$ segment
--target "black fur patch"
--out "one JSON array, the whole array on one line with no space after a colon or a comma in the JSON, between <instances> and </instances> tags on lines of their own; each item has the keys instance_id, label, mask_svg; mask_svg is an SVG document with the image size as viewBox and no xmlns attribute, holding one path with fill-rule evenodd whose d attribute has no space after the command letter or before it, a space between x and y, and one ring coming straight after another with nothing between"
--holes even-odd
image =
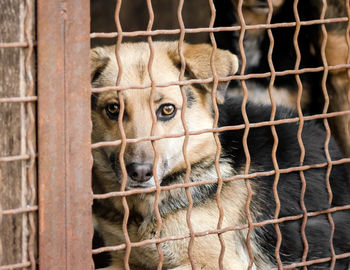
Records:
<instances>
[{"instance_id":1,"label":"black fur patch","mask_svg":"<svg viewBox=\"0 0 350 270\"><path fill-rule=\"evenodd\" d=\"M173 197L169 196L166 201L162 202L159 209L162 216L175 211L189 207L188 206L188 201L187 197L185 193L185 189L181 188L182 196ZM192 198L194 206L198 205L213 197L217 190L217 184L204 185L201 185L189 188ZM207 161L203 161L203 162L191 165L191 172L189 180L190 182L194 182L193 179L194 177L198 182L198 179L203 180L213 180L204 178L207 177L206 172L211 169L213 169L213 162L207 163ZM161 186L168 186L181 183L184 183L185 176L186 174L186 170L182 170L166 177L162 181Z\"/></svg>"},{"instance_id":2,"label":"black fur patch","mask_svg":"<svg viewBox=\"0 0 350 270\"><path fill-rule=\"evenodd\" d=\"M330 182L334 198L330 204L326 183L327 167L305 170L304 175L307 183L304 200L307 211L311 212L326 209L332 207L350 204L350 186L349 177L344 165L334 165L330 175ZM248 146L252 165L260 171L269 171L274 170L272 159L272 150L274 141L270 126L255 128L251 128L248 137ZM297 138L298 123L275 125L278 138L278 146L276 155L279 167L281 169L299 166L299 161L301 152ZM300 203L301 189L301 183L300 172L280 173L278 188L278 193L281 205L279 217L293 216L303 213ZM331 233L329 222L326 214L309 218L306 227L306 234L309 245L308 260L331 256L329 240ZM253 197L251 210L258 221L273 219L276 206L273 191L274 175L253 179L255 192ZM306 121L303 127L302 138L306 153L303 165L323 163L327 161L324 148L326 136L323 126L311 121ZM279 224L283 239L280 250L281 259L284 264L300 261L304 248L301 236L301 227L302 219L286 222ZM232 157L232 161L235 167L244 167L246 159L242 142L244 134L244 130L228 131L220 134L222 146L228 155ZM333 214L336 229L333 240L334 247L338 254L350 252L350 233L345 224L350 224L350 210L337 212ZM220 126L240 125L244 123L241 111L242 99L230 99L220 106ZM274 260L277 236L273 225L267 225L256 231L261 246L269 255ZM248 103L246 107L249 123L255 123L269 120L272 107ZM338 160L342 158L339 150L332 137L329 144L329 150L332 160ZM294 112L282 107L278 107L275 120L297 116ZM350 259L343 259L336 262L335 269L346 269ZM322 265L307 266L310 269L329 269L329 262Z\"/></svg>"},{"instance_id":3,"label":"black fur patch","mask_svg":"<svg viewBox=\"0 0 350 270\"><path fill-rule=\"evenodd\" d=\"M104 253L94 254L93 255L93 259L95 266L96 269L106 267L111 264L111 257L110 253L106 252L102 252ZM97 230L94 230L93 243L93 247L96 248L102 247L106 245L105 244L101 235L100 234Z\"/></svg>"},{"instance_id":4,"label":"black fur patch","mask_svg":"<svg viewBox=\"0 0 350 270\"><path fill-rule=\"evenodd\" d=\"M296 62L296 54L293 39L295 27L271 28L274 39L274 44L272 58L274 66L276 71L293 70ZM271 72L267 58L270 45L270 40L266 29L261 35L249 36L249 29L244 40L244 46L247 59L245 74ZM319 42L322 38L321 25L302 26L298 38L298 43L301 55L300 69L305 68L316 67L323 66ZM304 86L304 91L308 91L311 97L310 102L305 108L305 112L314 114L322 112L324 99L321 93L322 72L314 72L312 73L305 73L300 76ZM217 12L216 20L214 26L216 27L238 25L240 24L237 13L231 0L214 0L215 5ZM237 55L242 60L239 44L240 31L227 31L215 33L218 48L227 49ZM301 22L320 18L322 6L322 2L317 0L307 0L298 2L298 10ZM271 23L293 22L295 19L293 11L293 0L285 0L281 7L273 13ZM277 88L287 89L295 94L298 88L295 80L295 76L288 75L286 76L277 76L273 85ZM263 79L250 79L260 86L261 89L267 89L269 82L269 78ZM335 6L337 1L328 1L329 6ZM238 87L239 81L233 81L231 86Z\"/></svg>"},{"instance_id":5,"label":"black fur patch","mask_svg":"<svg viewBox=\"0 0 350 270\"><path fill-rule=\"evenodd\" d=\"M91 109L95 110L97 105L98 99L99 94L97 93L93 93L91 96Z\"/></svg>"},{"instance_id":6,"label":"black fur patch","mask_svg":"<svg viewBox=\"0 0 350 270\"><path fill-rule=\"evenodd\" d=\"M98 64L94 70L92 70L91 77L91 81L92 83L96 81L101 75L105 69L107 65L110 60L108 57L104 57L106 58L99 59L99 63Z\"/></svg>"},{"instance_id":7,"label":"black fur patch","mask_svg":"<svg viewBox=\"0 0 350 270\"><path fill-rule=\"evenodd\" d=\"M187 107L189 108L193 107L192 106L196 101L195 97L194 96L190 87L185 86L184 88L186 93L187 101Z\"/></svg>"}]
</instances>

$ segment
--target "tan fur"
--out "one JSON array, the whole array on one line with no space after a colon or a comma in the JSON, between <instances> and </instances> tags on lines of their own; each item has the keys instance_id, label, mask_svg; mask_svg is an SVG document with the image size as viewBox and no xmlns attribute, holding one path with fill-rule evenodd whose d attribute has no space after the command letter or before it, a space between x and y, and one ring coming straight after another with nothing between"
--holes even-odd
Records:
<instances>
[{"instance_id":1,"label":"tan fur","mask_svg":"<svg viewBox=\"0 0 350 270\"><path fill-rule=\"evenodd\" d=\"M205 236L195 238L192 255L196 264L199 269L217 269L219 256L221 248L217 234L212 234ZM242 213L237 210L242 208L246 198L246 192L243 183L237 181L232 187L223 193L221 199L224 209L225 214L222 228L234 225L243 220ZM216 229L219 216L219 212L214 200L209 202L193 208L191 215L191 223L195 232L200 232ZM162 244L162 250L164 254L164 265L165 269L171 269L180 265L189 265L188 256L188 248L189 238L184 240L168 241ZM242 269L247 268L247 261L242 261L241 255L235 247L241 245L240 241L245 240L238 234L232 231L222 234L225 241L226 249L224 260L225 269ZM189 231L186 220L187 210L181 210L167 216L162 221L162 229L160 237L189 235ZM158 262L158 254L156 245L155 244L132 249L130 261L132 265L146 264L150 269L156 269ZM157 226L156 222L151 223L141 224L139 229L136 224L129 225L128 231L132 242L137 242L154 238L154 234ZM124 253L116 257L116 264L122 266L124 257ZM232 203L232 192L240 196L235 200L237 204ZM108 241L108 239L113 239L111 235L106 237L108 246L117 243L113 241ZM109 224L111 230L115 233L115 225ZM123 238L123 232L119 231L118 239ZM124 268L114 268L118 270Z\"/></svg>"},{"instance_id":2,"label":"tan fur","mask_svg":"<svg viewBox=\"0 0 350 270\"><path fill-rule=\"evenodd\" d=\"M345 34L333 33L329 33L327 37L326 50L326 56L328 64L328 65L333 66L335 65L346 64L347 60L348 52L348 48ZM330 72L334 73L342 71L338 69Z\"/></svg>"},{"instance_id":3,"label":"tan fur","mask_svg":"<svg viewBox=\"0 0 350 270\"><path fill-rule=\"evenodd\" d=\"M153 90L153 97L150 101L151 89L129 89L121 93L125 106L123 125L126 137L131 139L150 136L152 124L154 124L153 136L184 133L180 110L186 109L185 121L189 130L194 131L212 128L213 124L210 89L208 85L201 87L185 86L186 90L191 92L195 101L188 108L183 108L183 100L179 86L157 87ZM122 44L119 52L123 66L123 71L120 86L147 85L151 83L147 68L149 57L148 43ZM128 233L132 243L154 238L158 224L154 218L154 193L126 196L129 209L141 215L140 219L129 219ZM154 42L155 53L152 68L152 76L156 84L177 81L180 73L179 68L180 63L176 42ZM183 137L158 140L153 143L159 159L156 165L158 182L165 176L186 168L182 150L184 141ZM243 179L226 184L221 194L221 202L224 212L222 228L246 223L243 211L246 200L246 189ZM99 93L97 104L92 112L93 129L92 142L117 140L122 137L116 121L108 118L104 108L108 102L120 102L115 91ZM110 167L108 156L112 153L119 155L120 145L101 148L93 150L94 164L94 174L93 185L95 194L119 190L121 182ZM193 259L198 269L217 270L221 247L219 239L215 233L195 238L192 253ZM245 231L230 231L222 234L226 247L223 263L226 270L246 269L250 261L244 244L246 235ZM100 76L92 85L98 87L115 85L118 72L118 67L114 53L114 47L96 48L92 52L92 72L104 66ZM212 77L210 62L212 48L208 45L193 45L185 44L183 49L189 74L195 78L205 79ZM215 196L194 207L191 213L191 222L194 232L200 232L217 229L219 214ZM188 253L189 238L181 240L169 241L160 244L164 256L163 269L191 269ZM191 165L205 159L212 165L217 149L212 132L190 137L187 147L187 155ZM162 218L160 237L183 236L190 234L186 220L187 210L181 209L167 214ZM155 243L132 249L129 261L132 270L143 269L156 269L158 264L158 252ZM125 242L122 226L123 218L112 222L95 213L96 228L101 232L107 245L117 245ZM126 144L124 159L126 164L130 162L153 162L155 157L151 141ZM237 58L227 51L217 50L215 61L218 77L232 76L237 69ZM157 109L160 104L169 103L175 104L178 109L176 116L170 121L153 123L150 102ZM105 269L124 269L124 250L113 253L113 264ZM163 200L185 194L182 188L161 192L158 205L161 206ZM195 181L211 180L218 177L213 165L211 170L205 169L205 174L194 175ZM223 178L235 174L231 166L223 161L219 167ZM120 196L108 200L119 213L123 214L124 210ZM263 265L265 260L261 259L257 264ZM164 166L165 160L168 165Z\"/></svg>"},{"instance_id":4,"label":"tan fur","mask_svg":"<svg viewBox=\"0 0 350 270\"><path fill-rule=\"evenodd\" d=\"M337 72L336 74L330 74L328 81L328 91L330 99L329 111L334 112L350 110L350 81L346 69L341 72ZM334 135L338 140L340 148L346 157L350 157L350 114L345 115L331 118L329 120Z\"/></svg>"},{"instance_id":5,"label":"tan fur","mask_svg":"<svg viewBox=\"0 0 350 270\"><path fill-rule=\"evenodd\" d=\"M327 88L330 100L329 110L334 112L350 110L350 81L347 69L336 69L330 71L328 75ZM330 66L346 64L348 56L349 50L346 39L346 35L345 31L336 30L328 32L326 47L326 56L327 64ZM330 118L329 121L336 137L345 156L350 157L350 115L345 115L334 118Z\"/></svg>"},{"instance_id":6,"label":"tan fur","mask_svg":"<svg viewBox=\"0 0 350 270\"><path fill-rule=\"evenodd\" d=\"M350 78L348 69L336 69L334 70L330 70L327 79L327 89L330 101L329 106L329 112L334 112L350 110ZM347 23L339 23L335 24L326 24L327 32L327 41L325 50L327 63L330 66L339 65L348 63L349 46L347 43L347 31L346 33ZM346 157L350 157L350 117L349 114L333 118L328 118L334 135L338 140L339 145L343 153ZM333 1L329 1L326 14L326 18L343 17L347 17L345 2L332 0ZM323 42L323 37L321 37L320 44Z\"/></svg>"}]
</instances>

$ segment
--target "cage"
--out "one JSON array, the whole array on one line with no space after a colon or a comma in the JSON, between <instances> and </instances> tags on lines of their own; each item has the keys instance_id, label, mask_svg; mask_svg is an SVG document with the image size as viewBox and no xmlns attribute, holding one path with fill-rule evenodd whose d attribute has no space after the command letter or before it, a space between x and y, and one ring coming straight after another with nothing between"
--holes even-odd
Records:
<instances>
[{"instance_id":1,"label":"cage","mask_svg":"<svg viewBox=\"0 0 350 270\"><path fill-rule=\"evenodd\" d=\"M0 154L0 269L89 269L108 265L111 255L121 252L124 269L133 269L132 251L140 247L155 246L157 254L156 269L168 269L163 249L164 244L185 241L188 269L199 267L193 253L197 252L195 243L207 237L214 237L220 243L216 269L225 269L224 257L229 247L224 235L233 232L242 232L245 240L247 269L255 268L256 252L251 237L257 229L273 226L276 233L276 241L273 245L275 269L310 268L320 266L335 270L339 261L350 258L350 250L341 253L332 246L337 228L334 213L349 213L350 203L309 211L305 203L308 171L322 169L326 172L323 183L327 188L327 200L332 201L333 193L330 187L330 175L336 166L349 166L350 160L349 116L350 112L349 78L350 74L350 0L266 1L233 0L219 1L182 0L166 2L158 0L136 1L33 0L0 2L2 28L0 38L1 77L0 116L1 149ZM122 92L134 89L178 86L185 102L187 85L211 83L214 90L212 95L214 123L209 129L190 130L186 126L185 111L182 116L183 133L155 136L152 132L146 137L127 138L125 134L118 139L95 142L91 141L91 95L116 91L120 99ZM110 146L123 146L146 142L153 146L160 140L183 138L185 146L188 139L210 133L216 141L215 162L216 176L197 183L190 182L190 155L184 155L186 173L182 183L165 186L156 181L154 187L141 189L126 189L127 171L123 156L115 160L121 164L123 181L120 190L94 193L91 185L93 162L91 151ZM150 59L147 70L151 75L156 41L178 41L179 79L158 85L151 77L149 85L121 85L117 75L115 86L91 86L90 48L116 44L116 61L120 71L124 67L117 53L125 42L146 42ZM154 206L155 230L151 237L132 242L128 225L132 210L126 199L137 194L155 194L155 202L159 201L164 191L184 189L186 195L185 222L187 233L161 236L163 217L156 202ZM107 245L95 237L99 231L94 228L91 205L119 197L125 213L119 221L125 240L116 245ZM242 144L245 160L242 170L227 177L222 176L218 164L221 151L220 134L238 129L244 133ZM217 213L217 225L214 229L194 230L191 218L196 205L191 192L195 186L214 185L218 187L213 198ZM189 80L185 73L186 59L182 51L186 43L208 43L213 47L210 62L211 76ZM231 226L223 225L222 186L241 180L247 194L243 211L244 221ZM251 160L248 134L258 128L269 128L273 139L270 170L260 170ZM219 112L214 98L220 82L229 83L227 95L242 101L240 109L243 123L232 126L218 126ZM278 186L281 176L292 172L299 175L300 186L298 203L302 211L296 215L280 216L281 202ZM254 202L256 178L272 177L274 181L272 192L275 205L272 218L256 220L250 207ZM276 152L280 145L277 130L281 125L297 124L298 165L285 167L279 163ZM318 216L324 217L327 222L320 225L329 228L329 255L310 259L308 255L313 247L308 244L307 222ZM285 235L281 234L280 227L291 221L300 221L300 240L303 250L299 260L284 264L280 250ZM321 161L313 164L303 162L308 154L302 137L305 127L313 120L325 131ZM213 59L220 49L230 50L239 57L239 70L235 75L219 76ZM251 122L246 111L248 102L268 104L271 112L267 121ZM280 104L291 107L297 114L281 119L275 119ZM329 146L333 135L345 157L333 159ZM118 126L121 131L125 129L119 118Z\"/></svg>"}]
</instances>

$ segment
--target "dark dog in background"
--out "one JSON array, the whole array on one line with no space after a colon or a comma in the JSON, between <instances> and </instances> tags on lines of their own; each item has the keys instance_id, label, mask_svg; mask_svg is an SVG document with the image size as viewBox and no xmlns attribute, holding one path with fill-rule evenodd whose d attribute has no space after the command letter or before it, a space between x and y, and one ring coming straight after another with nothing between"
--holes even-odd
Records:
<instances>
[{"instance_id":1,"label":"dark dog in background","mask_svg":"<svg viewBox=\"0 0 350 270\"><path fill-rule=\"evenodd\" d=\"M267 58L270 42L266 28L253 30L246 30L244 38L244 49L247 59L245 74L270 72ZM302 25L298 37L298 43L301 55L301 60L299 69L319 67L323 66L321 49L324 38L320 24ZM296 27L284 27L280 28L272 28L274 43L272 58L275 71L294 70L296 62L296 52L293 41ZM350 110L350 84L347 68L329 70L326 84L330 100L328 112L334 112L346 110ZM325 50L326 61L329 66L347 63L349 49L346 36L347 22L326 23L327 39ZM324 105L324 96L322 90L322 83L323 71L300 74L303 90L301 103L304 113L309 114L322 113ZM274 84L273 93L277 103L287 105L296 108L298 86L294 74L285 76L277 76ZM266 24L269 10L267 0L244 0L242 8L243 15L246 25ZM240 25L238 13L238 0L214 0L217 12L215 26L225 26ZM328 118L333 132L344 154L350 157L350 115ZM271 23L294 22L296 21L293 9L294 0L271 0L273 8L273 14ZM323 0L303 0L298 2L298 11L301 22L320 19L323 5ZM267 91L270 77L263 79L250 79L246 81L250 98L255 101L266 103L271 103ZM219 32L215 34L217 43L219 48L227 49L236 54L241 60L241 53L239 47L239 40L240 30L231 32ZM346 0L328 0L325 18L347 17ZM233 90L230 94L241 95L241 85L236 81L232 86Z\"/></svg>"}]
</instances>

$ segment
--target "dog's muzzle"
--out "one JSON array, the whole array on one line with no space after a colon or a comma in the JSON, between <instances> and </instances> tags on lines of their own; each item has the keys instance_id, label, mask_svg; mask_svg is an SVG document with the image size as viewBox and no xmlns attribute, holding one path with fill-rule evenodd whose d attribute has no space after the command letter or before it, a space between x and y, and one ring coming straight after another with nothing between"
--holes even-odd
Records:
<instances>
[{"instance_id":1,"label":"dog's muzzle","mask_svg":"<svg viewBox=\"0 0 350 270\"><path fill-rule=\"evenodd\" d=\"M127 165L126 164L126 169L129 176L132 180L139 183L143 183L148 181L149 180L150 180L153 175L152 168L153 170L153 164L149 163L131 163Z\"/></svg>"}]
</instances>

